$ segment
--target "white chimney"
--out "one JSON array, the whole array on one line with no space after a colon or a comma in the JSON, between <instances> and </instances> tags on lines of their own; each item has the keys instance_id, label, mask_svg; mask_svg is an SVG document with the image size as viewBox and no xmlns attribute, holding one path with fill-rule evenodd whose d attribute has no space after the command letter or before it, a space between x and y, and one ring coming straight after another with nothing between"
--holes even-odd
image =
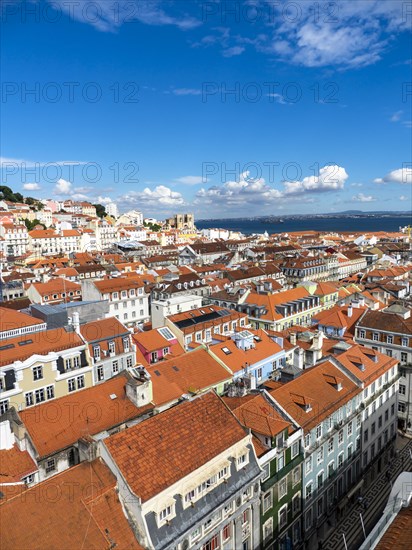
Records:
<instances>
[{"instance_id":1,"label":"white chimney","mask_svg":"<svg viewBox=\"0 0 412 550\"><path fill-rule=\"evenodd\" d=\"M290 341L291 345L295 346L297 343L297 334L295 333L290 333Z\"/></svg>"},{"instance_id":2,"label":"white chimney","mask_svg":"<svg viewBox=\"0 0 412 550\"><path fill-rule=\"evenodd\" d=\"M74 312L73 314L72 321L73 327L76 333L80 332L79 331L80 325L79 317L79 313L78 312Z\"/></svg>"},{"instance_id":3,"label":"white chimney","mask_svg":"<svg viewBox=\"0 0 412 550\"><path fill-rule=\"evenodd\" d=\"M353 313L353 310L352 305L349 305L347 310L347 314L348 318L351 318Z\"/></svg>"},{"instance_id":4,"label":"white chimney","mask_svg":"<svg viewBox=\"0 0 412 550\"><path fill-rule=\"evenodd\" d=\"M10 450L13 446L15 442L15 438L10 426L10 422L11 421L7 420L0 423L0 450Z\"/></svg>"}]
</instances>

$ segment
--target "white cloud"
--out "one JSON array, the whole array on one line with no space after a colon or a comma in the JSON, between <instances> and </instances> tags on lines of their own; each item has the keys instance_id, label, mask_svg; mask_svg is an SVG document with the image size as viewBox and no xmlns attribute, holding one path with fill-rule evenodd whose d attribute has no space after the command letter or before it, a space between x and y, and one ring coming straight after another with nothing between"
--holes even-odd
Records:
<instances>
[{"instance_id":1,"label":"white cloud","mask_svg":"<svg viewBox=\"0 0 412 550\"><path fill-rule=\"evenodd\" d=\"M91 25L101 31L106 32L113 32L124 24L133 21L138 21L144 24L154 26L175 26L182 30L187 30L195 28L201 25L201 21L184 13L173 15L168 14L161 6L160 0L119 0L114 3L103 0L78 0L75 2L68 2L65 0L48 0L50 5L56 9L60 9L68 14L74 19Z\"/></svg>"},{"instance_id":2,"label":"white cloud","mask_svg":"<svg viewBox=\"0 0 412 550\"><path fill-rule=\"evenodd\" d=\"M194 176L188 175L190 176L186 176L175 179L176 182L181 183L185 185L196 185L202 183L206 183L208 179L201 176Z\"/></svg>"},{"instance_id":3,"label":"white cloud","mask_svg":"<svg viewBox=\"0 0 412 550\"><path fill-rule=\"evenodd\" d=\"M408 200L412 202L412 196L408 196L410 197L403 195L402 194L399 198L400 201L408 201Z\"/></svg>"},{"instance_id":4,"label":"white cloud","mask_svg":"<svg viewBox=\"0 0 412 550\"><path fill-rule=\"evenodd\" d=\"M267 97L273 98L277 103L282 104L287 104L287 103L282 95L283 94L274 93L270 93L266 95L268 96Z\"/></svg>"},{"instance_id":5,"label":"white cloud","mask_svg":"<svg viewBox=\"0 0 412 550\"><path fill-rule=\"evenodd\" d=\"M245 50L246 49L242 46L234 46L223 50L222 55L225 57L229 58L235 56L241 55Z\"/></svg>"},{"instance_id":6,"label":"white cloud","mask_svg":"<svg viewBox=\"0 0 412 550\"><path fill-rule=\"evenodd\" d=\"M374 183L380 184L387 183L391 183L408 184L412 183L412 168L404 167L390 172L381 178L374 179Z\"/></svg>"},{"instance_id":7,"label":"white cloud","mask_svg":"<svg viewBox=\"0 0 412 550\"><path fill-rule=\"evenodd\" d=\"M40 189L40 185L37 183L27 183L23 185L23 189L29 191L41 190Z\"/></svg>"},{"instance_id":8,"label":"white cloud","mask_svg":"<svg viewBox=\"0 0 412 550\"><path fill-rule=\"evenodd\" d=\"M288 182L283 182L283 189L277 189L267 184L264 178L251 179L248 171L241 174L238 180L228 181L220 186L215 185L209 188L202 188L196 193L194 204L204 208L209 207L216 211L230 213L232 208L237 212L242 211L246 213L261 211L270 207L270 211L282 204L290 204L291 199L297 203L310 203L315 201L313 194L341 190L348 176L344 168L334 165L321 168L319 172L319 177L311 176L305 177L302 181Z\"/></svg>"},{"instance_id":9,"label":"white cloud","mask_svg":"<svg viewBox=\"0 0 412 550\"><path fill-rule=\"evenodd\" d=\"M350 186L353 187L363 187L363 184L362 183L358 183L354 182L355 183L351 183Z\"/></svg>"},{"instance_id":10,"label":"white cloud","mask_svg":"<svg viewBox=\"0 0 412 550\"><path fill-rule=\"evenodd\" d=\"M103 205L108 204L113 202L113 200L109 197L98 196L96 200L97 203Z\"/></svg>"},{"instance_id":11,"label":"white cloud","mask_svg":"<svg viewBox=\"0 0 412 550\"><path fill-rule=\"evenodd\" d=\"M159 185L152 189L147 187L141 191L131 191L122 196L116 201L130 208L131 205L144 209L144 208L148 209L153 208L155 212L156 209L163 210L170 209L170 207L181 206L186 205L183 196L179 193L171 190L170 188L163 185Z\"/></svg>"},{"instance_id":12,"label":"white cloud","mask_svg":"<svg viewBox=\"0 0 412 550\"><path fill-rule=\"evenodd\" d=\"M364 195L363 193L359 193L359 194L352 196L352 201L356 202L360 202L364 203L369 202L373 202L377 200L376 198L371 195Z\"/></svg>"},{"instance_id":13,"label":"white cloud","mask_svg":"<svg viewBox=\"0 0 412 550\"><path fill-rule=\"evenodd\" d=\"M172 94L179 96L197 96L202 94L202 92L200 89L186 88L176 88L172 90Z\"/></svg>"},{"instance_id":14,"label":"white cloud","mask_svg":"<svg viewBox=\"0 0 412 550\"><path fill-rule=\"evenodd\" d=\"M400 121L400 120L402 116L403 112L404 111L400 110L396 112L390 117L390 121L392 122L396 122Z\"/></svg>"},{"instance_id":15,"label":"white cloud","mask_svg":"<svg viewBox=\"0 0 412 550\"><path fill-rule=\"evenodd\" d=\"M54 193L57 195L71 195L73 192L72 187L72 183L68 181L61 178L61 179L58 180L54 189Z\"/></svg>"},{"instance_id":16,"label":"white cloud","mask_svg":"<svg viewBox=\"0 0 412 550\"><path fill-rule=\"evenodd\" d=\"M337 165L328 165L319 169L319 176L314 175L306 177L301 181L284 182L285 190L285 194L290 195L299 193L331 191L343 189L345 183L349 176L344 168Z\"/></svg>"}]
</instances>

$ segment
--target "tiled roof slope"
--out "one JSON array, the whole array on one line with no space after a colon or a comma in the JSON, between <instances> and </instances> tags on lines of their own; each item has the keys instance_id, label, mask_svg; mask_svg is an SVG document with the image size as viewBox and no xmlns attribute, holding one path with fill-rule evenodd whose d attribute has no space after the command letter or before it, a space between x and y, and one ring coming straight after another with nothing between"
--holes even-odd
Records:
<instances>
[{"instance_id":1,"label":"tiled roof slope","mask_svg":"<svg viewBox=\"0 0 412 550\"><path fill-rule=\"evenodd\" d=\"M11 498L1 507L0 522L2 537L2 548L33 550L71 550L76 548L88 550L108 550L112 548L119 550L141 550L125 517L116 493L116 480L102 460L97 459L91 463L82 463Z\"/></svg>"},{"instance_id":2,"label":"tiled roof slope","mask_svg":"<svg viewBox=\"0 0 412 550\"><path fill-rule=\"evenodd\" d=\"M292 417L306 432L310 430L340 408L362 390L335 366L329 360L302 372L299 377L276 389L269 391L272 396ZM342 384L342 388L339 392L331 382L336 379ZM309 407L305 412L305 405Z\"/></svg>"},{"instance_id":3,"label":"tiled roof slope","mask_svg":"<svg viewBox=\"0 0 412 550\"><path fill-rule=\"evenodd\" d=\"M106 439L104 443L133 492L145 502L176 482L203 466L215 457L247 436L247 432L219 398L212 391L202 396L181 404Z\"/></svg>"},{"instance_id":4,"label":"tiled roof slope","mask_svg":"<svg viewBox=\"0 0 412 550\"><path fill-rule=\"evenodd\" d=\"M67 331L63 328L60 328L27 334L12 338L3 339L0 343L0 366L8 365L16 361L23 361L31 357L36 354L41 355L46 355L52 352L58 353L59 351L76 347L84 346L84 343L76 333Z\"/></svg>"},{"instance_id":5,"label":"tiled roof slope","mask_svg":"<svg viewBox=\"0 0 412 550\"><path fill-rule=\"evenodd\" d=\"M19 413L40 456L46 456L72 445L84 436L93 435L148 412L152 409L151 405L138 408L127 398L125 390L126 379L125 375L120 375L104 383L25 410ZM116 395L115 399L111 399L110 395Z\"/></svg>"}]
</instances>

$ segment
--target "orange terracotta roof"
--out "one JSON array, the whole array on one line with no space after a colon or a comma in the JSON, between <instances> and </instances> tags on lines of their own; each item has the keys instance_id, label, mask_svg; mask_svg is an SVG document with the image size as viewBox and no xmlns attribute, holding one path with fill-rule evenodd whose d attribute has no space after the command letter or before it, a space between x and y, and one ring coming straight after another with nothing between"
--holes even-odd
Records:
<instances>
[{"instance_id":1,"label":"orange terracotta roof","mask_svg":"<svg viewBox=\"0 0 412 550\"><path fill-rule=\"evenodd\" d=\"M63 328L59 328L22 335L14 338L4 339L0 341L0 366L12 364L15 361L23 361L35 355L42 355L76 347L84 346L82 339L74 332L68 332Z\"/></svg>"},{"instance_id":2,"label":"orange terracotta roof","mask_svg":"<svg viewBox=\"0 0 412 550\"><path fill-rule=\"evenodd\" d=\"M0 478L0 491L1 489L1 483L6 483L21 482L24 477L37 471L38 467L27 451L21 451L15 443L12 448L8 450L0 449L0 463L1 467Z\"/></svg>"},{"instance_id":3,"label":"orange terracotta roof","mask_svg":"<svg viewBox=\"0 0 412 550\"><path fill-rule=\"evenodd\" d=\"M142 347L149 352L161 349L166 347L170 347L169 341L160 334L156 329L151 329L153 330L142 332L138 332L133 334L133 340L137 343L141 344Z\"/></svg>"},{"instance_id":4,"label":"orange terracotta roof","mask_svg":"<svg viewBox=\"0 0 412 550\"><path fill-rule=\"evenodd\" d=\"M215 457L246 437L247 433L234 416L226 407L220 398L212 392L208 393L191 401L182 403L141 423L112 436L104 441L107 448L133 492L145 502L186 476L205 465ZM207 444L205 444L205 434L207 434Z\"/></svg>"},{"instance_id":5,"label":"orange terracotta roof","mask_svg":"<svg viewBox=\"0 0 412 550\"><path fill-rule=\"evenodd\" d=\"M263 319L274 320L278 320L283 318L281 314L277 313L276 306L305 297L309 297L310 293L303 287L299 287L292 289L283 291L272 294L264 294L250 293L246 299L246 303L265 306L268 312L260 317Z\"/></svg>"},{"instance_id":6,"label":"orange terracotta roof","mask_svg":"<svg viewBox=\"0 0 412 550\"><path fill-rule=\"evenodd\" d=\"M122 506L116 493L116 479L100 458L90 463L84 462L33 487L9 499L1 506L0 521L2 536L2 547L32 550L71 550L76 547L90 550L107 550L114 548L121 550L143 550L136 540L123 512Z\"/></svg>"},{"instance_id":7,"label":"orange terracotta roof","mask_svg":"<svg viewBox=\"0 0 412 550\"><path fill-rule=\"evenodd\" d=\"M359 345L353 345L350 349L343 353L339 354L336 358L340 363L359 379L368 385L387 371L399 363L399 361L386 355ZM375 356L376 362L370 357Z\"/></svg>"},{"instance_id":8,"label":"orange terracotta roof","mask_svg":"<svg viewBox=\"0 0 412 550\"><path fill-rule=\"evenodd\" d=\"M241 424L255 432L268 437L273 437L285 430L293 428L292 424L284 419L268 401L264 398L262 394L252 395L250 399L225 397L223 399L226 404L233 412L239 420Z\"/></svg>"},{"instance_id":9,"label":"orange terracotta roof","mask_svg":"<svg viewBox=\"0 0 412 550\"><path fill-rule=\"evenodd\" d=\"M126 378L123 374L99 385L24 410L19 413L40 456L46 456L72 445L82 437L88 435L92 436L100 432L149 412L153 407L149 405L138 408L127 398L125 390ZM116 395L115 399L111 399L110 395ZM58 422L56 422L56 414L58 414ZM40 417L43 422L38 422Z\"/></svg>"},{"instance_id":10,"label":"orange terracotta roof","mask_svg":"<svg viewBox=\"0 0 412 550\"><path fill-rule=\"evenodd\" d=\"M111 279L106 279L99 281L94 281L94 284L98 290L102 293L116 292L123 290L134 289L139 288L144 286L143 279L137 276L133 273L130 277L115 278Z\"/></svg>"},{"instance_id":11,"label":"orange terracotta roof","mask_svg":"<svg viewBox=\"0 0 412 550\"><path fill-rule=\"evenodd\" d=\"M128 329L115 317L109 317L109 318L93 321L80 326L80 332L87 342L114 338L120 335L129 335L130 333Z\"/></svg>"},{"instance_id":12,"label":"orange terracotta roof","mask_svg":"<svg viewBox=\"0 0 412 550\"><path fill-rule=\"evenodd\" d=\"M354 382L346 376L333 364L328 360L314 367L303 371L301 375L278 388L268 391L272 396L306 432L310 430L341 407L349 400L362 391ZM342 388L339 392L330 382L331 375L343 379Z\"/></svg>"},{"instance_id":13,"label":"orange terracotta roof","mask_svg":"<svg viewBox=\"0 0 412 550\"><path fill-rule=\"evenodd\" d=\"M156 405L160 405L169 402L178 398L185 394L199 392L224 382L230 380L232 375L215 359L204 348L199 348L193 351L188 352L178 357L156 363L147 369L151 376L153 388L153 400Z\"/></svg>"},{"instance_id":14,"label":"orange terracotta roof","mask_svg":"<svg viewBox=\"0 0 412 550\"><path fill-rule=\"evenodd\" d=\"M27 314L20 312L11 310L8 308L0 307L0 332L3 332L25 327L40 325L45 322Z\"/></svg>"},{"instance_id":15,"label":"orange terracotta roof","mask_svg":"<svg viewBox=\"0 0 412 550\"><path fill-rule=\"evenodd\" d=\"M65 293L69 293L67 292L81 290L81 285L77 283L61 278L56 278L48 282L42 283L32 283L32 285L38 293L42 296Z\"/></svg>"},{"instance_id":16,"label":"orange terracotta roof","mask_svg":"<svg viewBox=\"0 0 412 550\"><path fill-rule=\"evenodd\" d=\"M214 354L227 366L235 373L243 369L246 363L252 365L281 352L282 348L275 342L262 330L256 330L248 329L246 330L261 341L253 341L254 347L250 349L246 350L237 347L236 342L229 337L222 342L210 346L210 351ZM225 352L224 350L229 350L230 353Z\"/></svg>"},{"instance_id":17,"label":"orange terracotta roof","mask_svg":"<svg viewBox=\"0 0 412 550\"><path fill-rule=\"evenodd\" d=\"M375 547L375 550L410 550L412 538L412 505L406 506L408 507L401 508L393 522L389 526Z\"/></svg>"}]
</instances>

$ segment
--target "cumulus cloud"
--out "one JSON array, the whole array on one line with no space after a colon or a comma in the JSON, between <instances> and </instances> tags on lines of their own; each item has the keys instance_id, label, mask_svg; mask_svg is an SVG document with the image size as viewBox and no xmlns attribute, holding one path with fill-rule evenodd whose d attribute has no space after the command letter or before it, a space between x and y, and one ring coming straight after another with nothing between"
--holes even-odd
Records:
<instances>
[{"instance_id":1,"label":"cumulus cloud","mask_svg":"<svg viewBox=\"0 0 412 550\"><path fill-rule=\"evenodd\" d=\"M377 200L376 198L371 195L364 195L363 193L359 193L359 194L352 196L352 201L356 202L360 202L364 203L369 202L373 202Z\"/></svg>"},{"instance_id":2,"label":"cumulus cloud","mask_svg":"<svg viewBox=\"0 0 412 550\"><path fill-rule=\"evenodd\" d=\"M408 167L404 167L390 172L381 178L375 178L374 183L380 184L387 183L391 183L408 184L412 183L412 168Z\"/></svg>"},{"instance_id":3,"label":"cumulus cloud","mask_svg":"<svg viewBox=\"0 0 412 550\"><path fill-rule=\"evenodd\" d=\"M132 191L120 197L117 202L126 205L130 208L131 205L142 208L150 209L150 208L162 210L169 209L170 207L181 206L185 205L185 201L181 193L173 191L168 187L163 185L159 185L152 189L147 187L141 191Z\"/></svg>"},{"instance_id":4,"label":"cumulus cloud","mask_svg":"<svg viewBox=\"0 0 412 550\"><path fill-rule=\"evenodd\" d=\"M23 189L29 191L33 191L40 190L40 185L37 183L27 183L23 185Z\"/></svg>"},{"instance_id":5,"label":"cumulus cloud","mask_svg":"<svg viewBox=\"0 0 412 550\"><path fill-rule=\"evenodd\" d=\"M402 116L403 112L404 111L400 110L396 112L390 117L390 121L392 122L396 122L400 121Z\"/></svg>"},{"instance_id":6,"label":"cumulus cloud","mask_svg":"<svg viewBox=\"0 0 412 550\"><path fill-rule=\"evenodd\" d=\"M319 176L312 175L304 178L300 181L284 182L285 190L286 195L311 192L311 193L329 191L340 190L344 188L345 182L349 177L344 168L337 165L328 165L319 169Z\"/></svg>"},{"instance_id":7,"label":"cumulus cloud","mask_svg":"<svg viewBox=\"0 0 412 550\"><path fill-rule=\"evenodd\" d=\"M56 185L54 189L54 193L57 195L71 195L73 192L72 187L72 183L68 181L61 178L56 182Z\"/></svg>"},{"instance_id":8,"label":"cumulus cloud","mask_svg":"<svg viewBox=\"0 0 412 550\"><path fill-rule=\"evenodd\" d=\"M294 201L305 203L314 202L313 194L332 191L341 190L348 176L344 168L334 165L321 168L318 177L312 176L305 177L302 181L283 182L283 189L277 189L267 184L264 178L252 179L247 171L241 174L238 180L228 181L220 186L215 185L209 188L202 188L196 194L194 205L212 206L222 210L233 207L237 210L251 211L258 208L279 206L281 202L288 203L292 197Z\"/></svg>"}]
</instances>

